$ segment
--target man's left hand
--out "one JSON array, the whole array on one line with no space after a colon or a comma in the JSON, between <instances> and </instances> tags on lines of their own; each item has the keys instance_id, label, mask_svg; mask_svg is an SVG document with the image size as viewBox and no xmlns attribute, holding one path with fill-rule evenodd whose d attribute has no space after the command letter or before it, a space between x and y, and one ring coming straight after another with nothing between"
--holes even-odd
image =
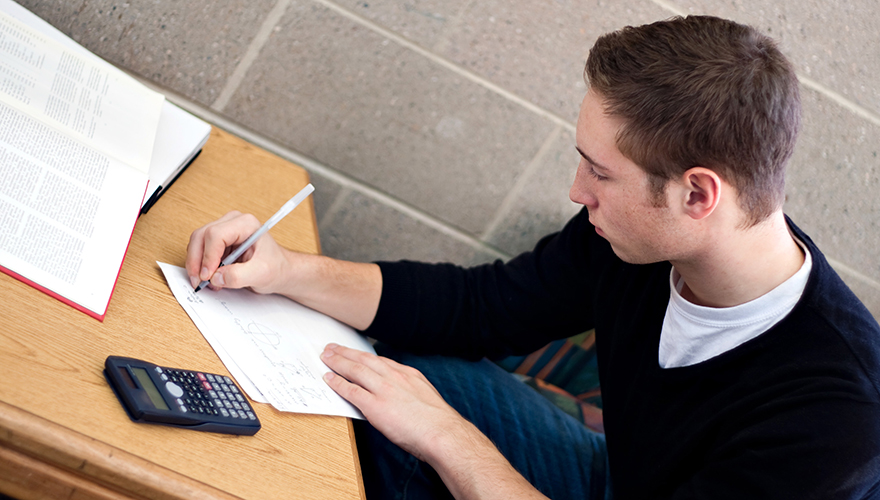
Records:
<instances>
[{"instance_id":1,"label":"man's left hand","mask_svg":"<svg viewBox=\"0 0 880 500\"><path fill-rule=\"evenodd\" d=\"M440 434L447 434L458 428L469 425L442 397L420 371L380 356L330 343L322 354L322 359L333 372L328 372L323 378L333 390L360 409L369 422L391 441L420 459L425 461L428 448Z\"/></svg>"}]
</instances>

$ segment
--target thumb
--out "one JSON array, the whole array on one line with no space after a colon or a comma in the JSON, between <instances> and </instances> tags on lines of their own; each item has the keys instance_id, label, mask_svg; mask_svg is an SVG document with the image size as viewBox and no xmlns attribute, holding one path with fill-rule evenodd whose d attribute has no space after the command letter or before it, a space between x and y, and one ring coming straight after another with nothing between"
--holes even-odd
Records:
<instances>
[{"instance_id":1,"label":"thumb","mask_svg":"<svg viewBox=\"0 0 880 500\"><path fill-rule=\"evenodd\" d=\"M218 289L223 288L228 286L227 275L228 271L227 267L220 267L212 276L210 279L210 283L214 289Z\"/></svg>"},{"instance_id":2,"label":"thumb","mask_svg":"<svg viewBox=\"0 0 880 500\"><path fill-rule=\"evenodd\" d=\"M255 267L251 261L246 261L232 264L221 267L217 270L211 279L211 284L218 289L222 288L237 289L254 286L258 280L255 273L259 274L259 266Z\"/></svg>"}]
</instances>

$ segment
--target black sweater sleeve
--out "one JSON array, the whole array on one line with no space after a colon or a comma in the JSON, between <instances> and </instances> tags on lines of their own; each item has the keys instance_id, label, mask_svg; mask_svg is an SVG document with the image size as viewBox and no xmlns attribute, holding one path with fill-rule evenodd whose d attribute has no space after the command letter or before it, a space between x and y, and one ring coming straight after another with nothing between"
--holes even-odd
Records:
<instances>
[{"instance_id":1,"label":"black sweater sleeve","mask_svg":"<svg viewBox=\"0 0 880 500\"><path fill-rule=\"evenodd\" d=\"M475 359L485 356L499 358L507 355L528 353L555 339L577 334L592 327L592 313L589 300L591 280L588 262L595 234L585 209L568 222L562 231L543 238L532 251L524 253L505 263L499 261L466 269L452 264L427 264L408 261L379 263L382 272L383 288L377 315L365 334L395 346L415 352L454 355Z\"/></svg>"}]
</instances>

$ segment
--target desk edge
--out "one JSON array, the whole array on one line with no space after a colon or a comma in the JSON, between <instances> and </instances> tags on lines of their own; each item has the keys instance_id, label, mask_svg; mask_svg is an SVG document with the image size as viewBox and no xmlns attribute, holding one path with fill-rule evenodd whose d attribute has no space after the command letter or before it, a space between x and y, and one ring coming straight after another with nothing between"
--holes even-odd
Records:
<instances>
[{"instance_id":1,"label":"desk edge","mask_svg":"<svg viewBox=\"0 0 880 500\"><path fill-rule=\"evenodd\" d=\"M87 481L134 498L179 500L212 499L230 500L239 498L139 457L4 402L0 401L0 447L11 451L0 456L0 467L11 465L2 461L15 460L14 467L32 469L37 462L55 470L57 477L73 477Z\"/></svg>"}]
</instances>

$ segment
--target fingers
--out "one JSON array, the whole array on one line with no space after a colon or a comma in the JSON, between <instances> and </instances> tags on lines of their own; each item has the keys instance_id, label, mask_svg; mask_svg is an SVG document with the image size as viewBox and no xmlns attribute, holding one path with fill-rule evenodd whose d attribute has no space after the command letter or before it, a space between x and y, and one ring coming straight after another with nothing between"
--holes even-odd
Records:
<instances>
[{"instance_id":1,"label":"fingers","mask_svg":"<svg viewBox=\"0 0 880 500\"><path fill-rule=\"evenodd\" d=\"M361 386L351 383L343 377L331 372L327 372L323 378L330 388L340 396L354 405L364 413L368 414L369 400L373 398L372 394L367 391Z\"/></svg>"},{"instance_id":2,"label":"fingers","mask_svg":"<svg viewBox=\"0 0 880 500\"><path fill-rule=\"evenodd\" d=\"M375 386L381 383L381 376L376 370L383 371L382 364L378 357L372 354L347 348L334 344L329 344L325 349L321 357L325 364L332 370L324 375L324 381L339 395L356 406L367 415L376 400L375 393Z\"/></svg>"},{"instance_id":3,"label":"fingers","mask_svg":"<svg viewBox=\"0 0 880 500\"><path fill-rule=\"evenodd\" d=\"M329 344L321 355L322 359L329 368L346 380L362 388L369 394L386 394L390 387L401 388L407 390L428 391L435 394L439 394L434 387L419 370L399 363L393 360L370 353L334 344ZM347 389L347 385L335 379L334 382ZM330 374L329 380L340 378Z\"/></svg>"},{"instance_id":4,"label":"fingers","mask_svg":"<svg viewBox=\"0 0 880 500\"><path fill-rule=\"evenodd\" d=\"M206 226L204 234L203 252L199 276L201 280L209 280L216 270L227 250L240 244L259 228L259 221L252 215L235 213L231 212L216 222Z\"/></svg>"},{"instance_id":5,"label":"fingers","mask_svg":"<svg viewBox=\"0 0 880 500\"><path fill-rule=\"evenodd\" d=\"M394 362L385 358L381 358L373 354L330 343L322 354L322 360L335 372L349 380L369 389L378 381L380 377L388 374L390 366L389 364Z\"/></svg>"},{"instance_id":6,"label":"fingers","mask_svg":"<svg viewBox=\"0 0 880 500\"><path fill-rule=\"evenodd\" d=\"M259 221L251 215L233 211L228 213L216 221L210 223L192 232L187 248L186 270L195 288L200 281L209 280L214 275L225 253L231 247L238 245L250 236L259 226Z\"/></svg>"},{"instance_id":7,"label":"fingers","mask_svg":"<svg viewBox=\"0 0 880 500\"><path fill-rule=\"evenodd\" d=\"M457 427L463 419L443 398L422 373L414 368L403 365L384 357L331 344L325 348L322 359L333 371L324 376L325 382L342 397L358 408L372 425L394 443L418 457L424 458L435 437L442 434L448 434L447 429Z\"/></svg>"}]
</instances>

